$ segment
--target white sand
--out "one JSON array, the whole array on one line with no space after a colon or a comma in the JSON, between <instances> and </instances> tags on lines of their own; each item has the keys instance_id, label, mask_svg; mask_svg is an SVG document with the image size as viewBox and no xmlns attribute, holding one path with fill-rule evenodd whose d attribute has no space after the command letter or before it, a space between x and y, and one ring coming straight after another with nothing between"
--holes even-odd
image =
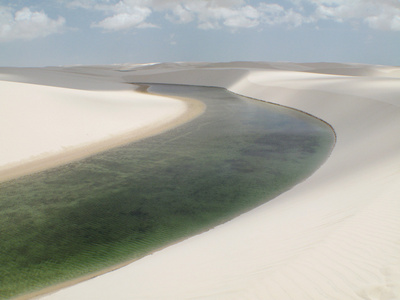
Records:
<instances>
[{"instance_id":1,"label":"white sand","mask_svg":"<svg viewBox=\"0 0 400 300\"><path fill-rule=\"evenodd\" d=\"M163 82L221 86L240 94L296 108L321 118L333 127L337 135L337 143L329 159L316 173L289 191L262 206L216 228L150 255L125 267L43 297L44 299L284 299L400 299L400 289L400 80L397 76L399 68L377 66L322 64L299 64L281 63L269 64L239 63L230 68L229 64L153 65L134 71L135 66L124 65L124 74L118 74L123 80Z\"/></svg>"},{"instance_id":2,"label":"white sand","mask_svg":"<svg viewBox=\"0 0 400 300\"><path fill-rule=\"evenodd\" d=\"M135 92L135 87L131 85L115 83L109 80L94 80L89 76L78 75L69 76L68 72L54 72L44 69L8 69L0 69L0 112L0 180L8 179L34 170L38 170L72 160L130 141L154 134L174 125L175 121L185 113L188 107L187 103L174 99ZM90 90L81 90L87 80ZM35 81L43 81L39 84L25 83ZM58 82L60 86L48 86Z\"/></svg>"}]
</instances>

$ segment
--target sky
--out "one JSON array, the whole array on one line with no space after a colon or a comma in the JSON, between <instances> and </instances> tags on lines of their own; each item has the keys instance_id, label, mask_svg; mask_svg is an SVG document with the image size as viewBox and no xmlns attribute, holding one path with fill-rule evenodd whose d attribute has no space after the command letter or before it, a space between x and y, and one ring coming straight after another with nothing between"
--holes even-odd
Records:
<instances>
[{"instance_id":1,"label":"sky","mask_svg":"<svg viewBox=\"0 0 400 300\"><path fill-rule=\"evenodd\" d=\"M191 61L212 62L242 61L345 62L400 66L400 0L207 0L20 0L6 1L0 0L0 66L35 67L48 66Z\"/></svg>"}]
</instances>

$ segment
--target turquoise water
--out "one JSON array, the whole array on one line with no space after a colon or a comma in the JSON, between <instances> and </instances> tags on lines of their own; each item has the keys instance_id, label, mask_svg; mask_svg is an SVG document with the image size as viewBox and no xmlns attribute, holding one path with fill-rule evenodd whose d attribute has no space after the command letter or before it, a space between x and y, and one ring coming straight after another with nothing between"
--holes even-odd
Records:
<instances>
[{"instance_id":1,"label":"turquoise water","mask_svg":"<svg viewBox=\"0 0 400 300\"><path fill-rule=\"evenodd\" d=\"M331 128L323 122L297 111L240 97L222 89L199 87L164 85L152 85L149 91L199 99L207 104L206 112L198 118L164 134L101 153L80 161L8 182L0 184L0 299L8 298L81 276L127 260L138 258L154 250L222 223L269 200L308 176L324 161L332 148L335 139Z\"/></svg>"}]
</instances>

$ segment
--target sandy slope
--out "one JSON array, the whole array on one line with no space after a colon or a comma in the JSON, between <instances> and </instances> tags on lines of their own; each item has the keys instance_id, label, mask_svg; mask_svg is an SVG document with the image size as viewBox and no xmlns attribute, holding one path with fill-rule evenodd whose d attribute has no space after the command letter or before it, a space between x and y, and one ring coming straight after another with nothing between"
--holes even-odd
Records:
<instances>
[{"instance_id":1,"label":"sandy slope","mask_svg":"<svg viewBox=\"0 0 400 300\"><path fill-rule=\"evenodd\" d=\"M98 73L96 78L88 75L42 69L22 69L2 68L0 74L0 181L63 163L95 153L102 150L160 132L183 121L189 117L187 110L189 104L179 100L135 92L135 87L131 85L116 83L109 79L105 80Z\"/></svg>"},{"instance_id":2,"label":"sandy slope","mask_svg":"<svg viewBox=\"0 0 400 300\"><path fill-rule=\"evenodd\" d=\"M124 81L178 83L220 86L240 94L296 108L316 116L331 124L337 135L337 143L330 158L317 172L305 181L273 200L225 224L144 258L125 267L41 298L44 299L278 299L400 299L400 293L400 106L400 79L389 74L398 74L398 69L379 66L316 64L265 63L257 64L236 63L232 68L229 64L180 64L140 66L123 65L124 72L107 74Z\"/></svg>"}]
</instances>

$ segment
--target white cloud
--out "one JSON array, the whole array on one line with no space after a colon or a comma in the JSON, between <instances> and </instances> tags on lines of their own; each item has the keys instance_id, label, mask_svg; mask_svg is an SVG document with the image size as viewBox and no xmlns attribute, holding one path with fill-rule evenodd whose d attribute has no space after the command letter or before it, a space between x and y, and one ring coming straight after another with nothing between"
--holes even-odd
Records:
<instances>
[{"instance_id":1,"label":"white cloud","mask_svg":"<svg viewBox=\"0 0 400 300\"><path fill-rule=\"evenodd\" d=\"M388 16L383 14L379 14L381 15L366 17L365 21L370 27L374 29L387 30L400 31L400 15Z\"/></svg>"},{"instance_id":2,"label":"white cloud","mask_svg":"<svg viewBox=\"0 0 400 300\"><path fill-rule=\"evenodd\" d=\"M233 28L253 28L265 23L269 25L284 24L291 26L297 26L303 22L301 15L290 10L287 11L282 7L276 4L270 5L262 3L257 6L247 4L246 0L134 0L74 0L66 5L75 8L83 8L102 11L107 15L103 20L92 23L92 27L99 27L109 30L121 30L134 27L138 28L143 27L154 26L153 24L145 23L146 19L153 14L158 13L162 13L168 21L179 24L186 24L192 22L196 22L198 28L205 29L214 29L226 27ZM273 8L279 8L279 12L270 11ZM262 10L266 7L270 7L268 11Z\"/></svg>"},{"instance_id":3,"label":"white cloud","mask_svg":"<svg viewBox=\"0 0 400 300\"><path fill-rule=\"evenodd\" d=\"M172 8L172 14L168 13L166 15L166 19L174 23L180 23L180 24L184 23L188 23L192 21L193 21L194 17L193 13L186 8L187 7L180 5L182 4L179 4Z\"/></svg>"},{"instance_id":4,"label":"white cloud","mask_svg":"<svg viewBox=\"0 0 400 300\"><path fill-rule=\"evenodd\" d=\"M246 4L246 0L151 0L152 5L155 9L162 8L160 9L165 9L169 7L172 7L179 4L182 5L187 6L194 5L198 5L202 3L211 7L211 6L216 7L225 7L227 8L232 7L236 7L241 6Z\"/></svg>"},{"instance_id":5,"label":"white cloud","mask_svg":"<svg viewBox=\"0 0 400 300\"><path fill-rule=\"evenodd\" d=\"M152 14L151 5L150 1L144 0L123 0L116 3L108 3L109 1L102 0L104 1L98 1L96 4L92 3L92 9L103 11L111 16L105 18L101 21L92 23L92 27L98 27L102 28L106 30L113 31L123 30L131 28L141 28L158 27L155 25L144 21Z\"/></svg>"},{"instance_id":6,"label":"white cloud","mask_svg":"<svg viewBox=\"0 0 400 300\"><path fill-rule=\"evenodd\" d=\"M366 23L371 29L387 30L400 31L400 0L354 0L350 1L338 0L307 0L307 2L311 2L316 6L315 13L317 19L330 19L339 22L352 22L357 21Z\"/></svg>"},{"instance_id":7,"label":"white cloud","mask_svg":"<svg viewBox=\"0 0 400 300\"><path fill-rule=\"evenodd\" d=\"M296 27L306 22L310 22L309 17L304 17L299 13L291 9L287 9L277 4L272 3L262 2L255 6L247 4L245 1L233 0L207 1L195 0L190 3L186 3L186 7L190 8L191 12L197 17L199 28L206 29L210 29L221 28L222 26L237 28L252 28L266 24L271 26L278 25L285 25L291 27Z\"/></svg>"},{"instance_id":8,"label":"white cloud","mask_svg":"<svg viewBox=\"0 0 400 300\"><path fill-rule=\"evenodd\" d=\"M94 0L76 0L72 1L66 1L65 5L70 8L80 8L89 9L93 8L96 3L96 1Z\"/></svg>"},{"instance_id":9,"label":"white cloud","mask_svg":"<svg viewBox=\"0 0 400 300\"><path fill-rule=\"evenodd\" d=\"M304 16L298 12L296 12L292 9L287 9L277 4L271 4L261 3L258 10L262 12L262 21L267 24L272 25L279 25L284 24L290 27L297 27L303 24L303 23L307 23L311 21L309 17Z\"/></svg>"},{"instance_id":10,"label":"white cloud","mask_svg":"<svg viewBox=\"0 0 400 300\"><path fill-rule=\"evenodd\" d=\"M231 11L230 15L226 16L224 22L222 23L226 26L236 28L250 28L255 27L259 25L259 21L260 15L256 9L254 7L250 6L246 6L236 10Z\"/></svg>"},{"instance_id":11,"label":"white cloud","mask_svg":"<svg viewBox=\"0 0 400 300\"><path fill-rule=\"evenodd\" d=\"M4 7L0 7L0 41L23 40L31 40L37 38L42 38L52 34L59 33L65 30L65 20L62 16L57 19L51 19L42 11L38 12L29 10L31 8L25 7L14 13L11 8Z\"/></svg>"},{"instance_id":12,"label":"white cloud","mask_svg":"<svg viewBox=\"0 0 400 300\"><path fill-rule=\"evenodd\" d=\"M171 13L166 12L168 13L164 17L169 21L173 23L184 24L191 22L192 22L194 17L192 12L188 10L185 6L179 4L172 8Z\"/></svg>"},{"instance_id":13,"label":"white cloud","mask_svg":"<svg viewBox=\"0 0 400 300\"><path fill-rule=\"evenodd\" d=\"M133 27L137 27L142 28L147 27L151 27L151 24L144 22L151 13L150 9L146 7L130 7L126 10L115 9L118 11L122 11L118 13L106 18L100 22L91 24L94 27L99 27L108 30L120 30L127 29Z\"/></svg>"},{"instance_id":14,"label":"white cloud","mask_svg":"<svg viewBox=\"0 0 400 300\"><path fill-rule=\"evenodd\" d=\"M205 29L214 29L226 27L233 28L253 28L258 26L263 23L270 25L282 24L286 24L290 26L299 26L303 21L300 14L296 13L292 10L286 10L282 7L276 4L268 4L262 2L256 6L248 4L246 0L140 0L75 0L66 4L70 7L92 9L102 11L109 15L101 21L92 24L93 27L99 27L109 30L121 30L133 27L140 27L151 14L158 13L163 13L166 19L171 22L179 24L186 24L192 22L196 22L198 28ZM278 12L273 10L278 8Z\"/></svg>"},{"instance_id":15,"label":"white cloud","mask_svg":"<svg viewBox=\"0 0 400 300\"><path fill-rule=\"evenodd\" d=\"M245 1L239 0L223 0L215 1L195 0L189 1L175 1L180 3L172 9L173 15L167 14L167 19L176 22L188 22L196 19L199 28L204 29L215 29L224 27L237 28L253 28L265 23L269 25L283 24L286 23L291 26L298 26L302 21L301 14L296 14L290 10L287 11L282 7L276 4L271 4L261 3L257 6L248 5ZM168 0L170 10L172 6L171 0ZM184 20L183 16L187 16Z\"/></svg>"},{"instance_id":16,"label":"white cloud","mask_svg":"<svg viewBox=\"0 0 400 300\"><path fill-rule=\"evenodd\" d=\"M104 12L106 16L103 20L93 24L94 27L101 27L108 30L120 30L135 27L137 28L155 26L145 22L152 14L163 14L167 20L178 24L197 23L197 27L203 29L216 29L225 27L234 28L253 28L265 25L270 26L278 26L297 27L307 23L316 23L322 20L331 20L337 22L347 22L351 24L366 25L373 29L388 30L400 30L400 0L289 0L285 2L274 0L263 0L251 3L247 0L74 0L69 2L69 7L76 7L99 10Z\"/></svg>"}]
</instances>

